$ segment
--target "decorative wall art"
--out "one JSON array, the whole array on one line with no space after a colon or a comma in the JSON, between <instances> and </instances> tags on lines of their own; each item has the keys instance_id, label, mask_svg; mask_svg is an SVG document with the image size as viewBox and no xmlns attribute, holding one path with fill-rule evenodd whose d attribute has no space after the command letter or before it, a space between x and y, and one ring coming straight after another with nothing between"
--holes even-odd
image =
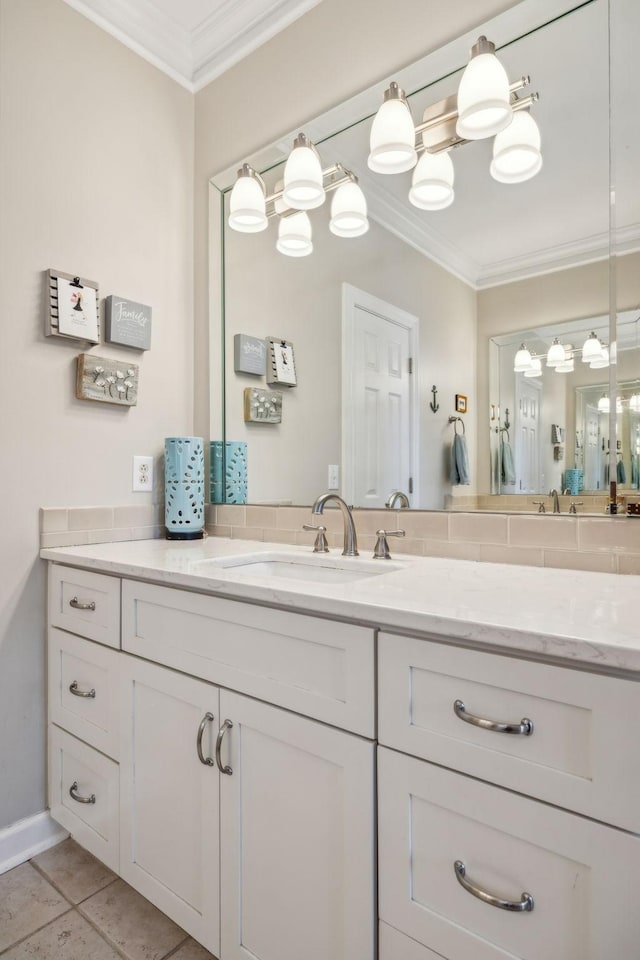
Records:
<instances>
[{"instance_id":1,"label":"decorative wall art","mask_svg":"<svg viewBox=\"0 0 640 960\"><path fill-rule=\"evenodd\" d=\"M127 406L137 405L139 371L139 367L129 361L107 359L93 354L83 353L77 357L76 398L104 402Z\"/></svg>"},{"instance_id":2,"label":"decorative wall art","mask_svg":"<svg viewBox=\"0 0 640 960\"><path fill-rule=\"evenodd\" d=\"M242 441L210 441L210 502L215 503L245 504L247 500L247 443Z\"/></svg>"},{"instance_id":3,"label":"decorative wall art","mask_svg":"<svg viewBox=\"0 0 640 960\"><path fill-rule=\"evenodd\" d=\"M45 335L96 343L100 343L100 325L98 309L98 283L86 279L50 269L46 275L48 303L45 318Z\"/></svg>"},{"instance_id":4,"label":"decorative wall art","mask_svg":"<svg viewBox=\"0 0 640 960\"><path fill-rule=\"evenodd\" d=\"M457 413L468 413L468 401L467 396L459 394L455 394L455 409Z\"/></svg>"},{"instance_id":5,"label":"decorative wall art","mask_svg":"<svg viewBox=\"0 0 640 960\"><path fill-rule=\"evenodd\" d=\"M111 342L143 350L150 350L151 335L152 307L114 295L108 295L105 301L105 340Z\"/></svg>"},{"instance_id":6,"label":"decorative wall art","mask_svg":"<svg viewBox=\"0 0 640 960\"><path fill-rule=\"evenodd\" d=\"M278 391L272 391L265 389L249 387L244 389L244 422L250 422L270 424L280 423L282 419L282 393Z\"/></svg>"},{"instance_id":7,"label":"decorative wall art","mask_svg":"<svg viewBox=\"0 0 640 960\"><path fill-rule=\"evenodd\" d=\"M274 384L291 387L297 385L294 355L292 343L278 338L268 337L267 341L268 349L268 360L266 380L268 384Z\"/></svg>"},{"instance_id":8,"label":"decorative wall art","mask_svg":"<svg viewBox=\"0 0 640 960\"><path fill-rule=\"evenodd\" d=\"M266 364L267 346L265 340L242 334L235 334L234 339L234 372L256 375L264 375L266 371Z\"/></svg>"}]
</instances>

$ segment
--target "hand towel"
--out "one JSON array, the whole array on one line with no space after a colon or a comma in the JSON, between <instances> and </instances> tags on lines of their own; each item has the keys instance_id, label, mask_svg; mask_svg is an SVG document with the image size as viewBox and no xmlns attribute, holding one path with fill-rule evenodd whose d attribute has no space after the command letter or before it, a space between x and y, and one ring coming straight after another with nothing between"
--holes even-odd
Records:
<instances>
[{"instance_id":1,"label":"hand towel","mask_svg":"<svg viewBox=\"0 0 640 960\"><path fill-rule=\"evenodd\" d=\"M617 463L617 467L616 471L617 477L617 483L622 484L626 484L626 469L623 461L621 457Z\"/></svg>"},{"instance_id":2,"label":"hand towel","mask_svg":"<svg viewBox=\"0 0 640 960\"><path fill-rule=\"evenodd\" d=\"M503 438L501 441L501 475L502 483L506 485L513 485L516 481L512 449L510 443Z\"/></svg>"},{"instance_id":3,"label":"hand towel","mask_svg":"<svg viewBox=\"0 0 640 960\"><path fill-rule=\"evenodd\" d=\"M468 452L465 435L455 433L452 448L451 471L451 483L455 485L470 485Z\"/></svg>"}]
</instances>

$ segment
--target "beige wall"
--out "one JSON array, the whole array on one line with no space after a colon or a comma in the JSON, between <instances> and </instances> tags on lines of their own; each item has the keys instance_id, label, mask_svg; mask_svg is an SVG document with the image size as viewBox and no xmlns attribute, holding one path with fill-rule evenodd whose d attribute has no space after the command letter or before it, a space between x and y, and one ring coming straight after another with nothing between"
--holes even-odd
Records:
<instances>
[{"instance_id":1,"label":"beige wall","mask_svg":"<svg viewBox=\"0 0 640 960\"><path fill-rule=\"evenodd\" d=\"M1 0L0 21L0 370L4 411L0 459L2 492L0 574L0 826L41 811L45 805L44 722L44 565L38 558L38 507L43 506L151 503L151 495L130 493L132 454L160 454L163 436L193 430L192 222L194 111L193 96L59 0ZM133 359L141 365L138 407L128 409L74 400L75 359L85 346L43 337L44 272L49 266L98 280L102 297L112 292L153 305L152 350L144 355L108 345L93 349L105 355Z\"/></svg>"}]
</instances>

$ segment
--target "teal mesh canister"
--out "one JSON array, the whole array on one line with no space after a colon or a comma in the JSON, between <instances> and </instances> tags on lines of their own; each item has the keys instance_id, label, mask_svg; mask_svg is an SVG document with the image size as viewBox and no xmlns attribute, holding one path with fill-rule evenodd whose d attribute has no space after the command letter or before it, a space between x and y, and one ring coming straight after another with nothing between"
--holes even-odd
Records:
<instances>
[{"instance_id":1,"label":"teal mesh canister","mask_svg":"<svg viewBox=\"0 0 640 960\"><path fill-rule=\"evenodd\" d=\"M247 443L242 441L210 441L210 503L247 504Z\"/></svg>"},{"instance_id":2,"label":"teal mesh canister","mask_svg":"<svg viewBox=\"0 0 640 960\"><path fill-rule=\"evenodd\" d=\"M176 540L202 539L204 526L204 446L202 437L172 437L165 439L165 522L167 539Z\"/></svg>"}]
</instances>

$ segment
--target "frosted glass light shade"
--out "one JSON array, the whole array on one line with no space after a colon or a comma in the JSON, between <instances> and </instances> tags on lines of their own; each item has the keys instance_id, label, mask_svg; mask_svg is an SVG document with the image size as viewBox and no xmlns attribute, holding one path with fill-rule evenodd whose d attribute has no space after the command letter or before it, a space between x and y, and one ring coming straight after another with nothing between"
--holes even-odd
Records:
<instances>
[{"instance_id":1,"label":"frosted glass light shade","mask_svg":"<svg viewBox=\"0 0 640 960\"><path fill-rule=\"evenodd\" d=\"M549 367L555 367L566 360L564 348L560 343L557 337L555 337L553 342L547 353L546 365Z\"/></svg>"},{"instance_id":2,"label":"frosted glass light shade","mask_svg":"<svg viewBox=\"0 0 640 960\"><path fill-rule=\"evenodd\" d=\"M629 409L633 412L640 412L640 394L635 394L630 397L629 404Z\"/></svg>"},{"instance_id":3,"label":"frosted glass light shade","mask_svg":"<svg viewBox=\"0 0 640 960\"><path fill-rule=\"evenodd\" d=\"M279 252L285 255L293 257L303 257L309 255L313 251L311 222L306 212L301 211L280 219L276 247Z\"/></svg>"},{"instance_id":4,"label":"frosted glass light shade","mask_svg":"<svg viewBox=\"0 0 640 960\"><path fill-rule=\"evenodd\" d=\"M531 368L525 371L524 374L525 378L537 378L542 376L542 366L540 358L536 358L531 359Z\"/></svg>"},{"instance_id":5,"label":"frosted glass light shade","mask_svg":"<svg viewBox=\"0 0 640 960\"><path fill-rule=\"evenodd\" d=\"M369 222L367 216L367 205L365 196L358 184L351 181L340 185L333 195L331 206L331 217L329 227L332 233L338 236L348 238L362 236L369 228Z\"/></svg>"},{"instance_id":6,"label":"frosted glass light shade","mask_svg":"<svg viewBox=\"0 0 640 960\"><path fill-rule=\"evenodd\" d=\"M585 341L582 348L582 361L586 363L591 363L602 356L602 345L594 332L593 331Z\"/></svg>"},{"instance_id":7,"label":"frosted glass light shade","mask_svg":"<svg viewBox=\"0 0 640 960\"><path fill-rule=\"evenodd\" d=\"M599 400L597 406L598 412L603 413L610 413L610 402L608 396L603 395Z\"/></svg>"},{"instance_id":8,"label":"frosted glass light shade","mask_svg":"<svg viewBox=\"0 0 640 960\"><path fill-rule=\"evenodd\" d=\"M528 111L523 109L514 113L511 123L495 137L493 148L493 157L490 167L490 173L495 180L504 183L520 183L532 178L540 171L542 164L540 131L535 121Z\"/></svg>"},{"instance_id":9,"label":"frosted glass light shade","mask_svg":"<svg viewBox=\"0 0 640 960\"><path fill-rule=\"evenodd\" d=\"M514 360L514 372L525 372L531 369L532 359L530 352L523 342L516 354Z\"/></svg>"},{"instance_id":10,"label":"frosted glass light shade","mask_svg":"<svg viewBox=\"0 0 640 960\"><path fill-rule=\"evenodd\" d=\"M472 51L472 57L464 71L457 94L458 119L456 125L457 135L469 141L493 136L506 128L511 121L513 113L510 102L510 85L506 71L493 52L496 48L485 39L481 37Z\"/></svg>"},{"instance_id":11,"label":"frosted glass light shade","mask_svg":"<svg viewBox=\"0 0 640 960\"><path fill-rule=\"evenodd\" d=\"M383 174L392 174L405 172L413 168L417 160L417 153L415 149L415 130L412 116L408 105L397 85L392 84L385 96L388 97L380 107L373 121L370 133L370 153L368 159L368 167L375 172Z\"/></svg>"},{"instance_id":12,"label":"frosted glass light shade","mask_svg":"<svg viewBox=\"0 0 640 960\"><path fill-rule=\"evenodd\" d=\"M431 154L425 151L420 158L414 170L411 187L409 193L409 200L416 207L426 210L439 210L447 207L454 201L454 168L449 152L443 152L436 154Z\"/></svg>"},{"instance_id":13,"label":"frosted glass light shade","mask_svg":"<svg viewBox=\"0 0 640 960\"><path fill-rule=\"evenodd\" d=\"M283 199L287 206L294 209L305 210L317 208L324 203L325 195L321 163L317 154L310 146L305 145L306 139L302 134L297 139L284 167L284 186Z\"/></svg>"},{"instance_id":14,"label":"frosted glass light shade","mask_svg":"<svg viewBox=\"0 0 640 960\"><path fill-rule=\"evenodd\" d=\"M601 355L592 361L590 363L590 369L602 369L608 367L610 362L609 353L608 348L603 346Z\"/></svg>"},{"instance_id":15,"label":"frosted glass light shade","mask_svg":"<svg viewBox=\"0 0 640 960\"><path fill-rule=\"evenodd\" d=\"M236 231L249 233L263 231L269 223L266 214L266 202L263 187L255 176L245 171L244 166L239 173L230 195L230 214L228 220L229 226Z\"/></svg>"},{"instance_id":16,"label":"frosted glass light shade","mask_svg":"<svg viewBox=\"0 0 640 960\"><path fill-rule=\"evenodd\" d=\"M574 362L573 355L565 358L563 362L555 366L555 373L570 373L574 371Z\"/></svg>"}]
</instances>

